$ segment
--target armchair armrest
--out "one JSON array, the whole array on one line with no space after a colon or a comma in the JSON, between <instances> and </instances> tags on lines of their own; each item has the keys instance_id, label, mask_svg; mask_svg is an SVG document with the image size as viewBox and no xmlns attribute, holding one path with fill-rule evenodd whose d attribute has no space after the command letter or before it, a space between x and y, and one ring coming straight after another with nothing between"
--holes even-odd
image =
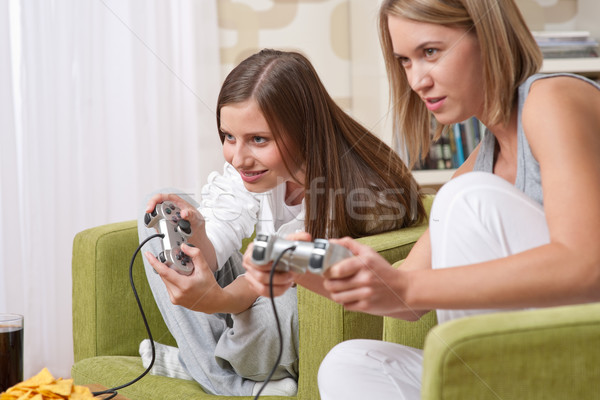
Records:
<instances>
[{"instance_id":1,"label":"armchair armrest","mask_svg":"<svg viewBox=\"0 0 600 400\"><path fill-rule=\"evenodd\" d=\"M121 355L131 356L138 355L138 345L147 335L130 285L129 266L134 251L138 245L138 238L136 220L94 227L78 233L73 240L72 276L74 356L76 362L83 359L98 356ZM133 269L133 279L154 338L161 343L174 345L175 341L169 333L157 307L147 282L141 256L137 255Z\"/></svg>"},{"instance_id":2,"label":"armchair armrest","mask_svg":"<svg viewBox=\"0 0 600 400\"><path fill-rule=\"evenodd\" d=\"M459 319L436 326L428 335L425 343L422 399L545 399L596 399L600 390L600 347L598 343L600 336L600 303L521 311L504 312Z\"/></svg>"},{"instance_id":3,"label":"armchair armrest","mask_svg":"<svg viewBox=\"0 0 600 400\"><path fill-rule=\"evenodd\" d=\"M299 286L298 292L300 351L300 363L299 394L308 399L318 399L317 374L319 366L325 356L333 346L346 340L360 338L381 339L383 331L383 317L344 310L342 306ZM419 226L374 235L358 239L358 241L371 247L383 256L388 262L393 263L406 257L414 244L427 228L426 223Z\"/></svg>"}]
</instances>

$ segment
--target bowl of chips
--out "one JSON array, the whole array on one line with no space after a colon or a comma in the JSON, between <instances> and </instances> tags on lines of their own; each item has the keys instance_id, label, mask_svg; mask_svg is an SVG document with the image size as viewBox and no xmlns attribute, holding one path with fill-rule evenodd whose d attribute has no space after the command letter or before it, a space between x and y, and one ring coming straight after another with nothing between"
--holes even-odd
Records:
<instances>
[{"instance_id":1,"label":"bowl of chips","mask_svg":"<svg viewBox=\"0 0 600 400\"><path fill-rule=\"evenodd\" d=\"M91 391L87 386L73 385L73 379L54 378L47 368L45 368L34 376L9 388L4 392L0 394L0 400L62 400L60 399L78 400L95 399Z\"/></svg>"}]
</instances>

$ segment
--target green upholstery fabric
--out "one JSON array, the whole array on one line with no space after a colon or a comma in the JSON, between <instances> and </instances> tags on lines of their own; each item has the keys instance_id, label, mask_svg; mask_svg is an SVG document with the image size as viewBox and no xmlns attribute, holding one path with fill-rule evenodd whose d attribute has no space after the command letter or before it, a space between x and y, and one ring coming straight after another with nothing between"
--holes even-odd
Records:
<instances>
[{"instance_id":1,"label":"green upholstery fabric","mask_svg":"<svg viewBox=\"0 0 600 400\"><path fill-rule=\"evenodd\" d=\"M526 311L503 312L456 320L435 327L435 313L429 313L414 323L345 311L341 306L300 287L298 294L300 331L300 375L297 399L314 400L319 398L316 377L321 360L334 345L348 339L361 338L381 339L425 349L422 400L452 399L541 399L600 399L600 303ZM74 240L72 267L73 281L73 324L75 363L72 369L72 376L77 384L100 383L108 388L130 381L144 371L137 351L140 341L147 336L130 287L128 273L130 259L138 241L135 220L97 227L79 233ZM135 384L118 391L132 400L173 399L225 399L229 397L208 395L194 382L148 375ZM395 263L404 258L426 226L422 226L359 239L379 251L388 261ZM167 330L146 283L141 258L137 257L134 268L134 280L155 339L160 342L174 345L174 340ZM429 210L432 198L428 197L426 204ZM264 399L284 399L267 395ZM252 397L231 397L242 400Z\"/></svg>"},{"instance_id":2,"label":"green upholstery fabric","mask_svg":"<svg viewBox=\"0 0 600 400\"><path fill-rule=\"evenodd\" d=\"M341 306L299 286L298 294L300 335L300 363L299 398L318 399L317 377L318 367L322 360L332 347L345 340L358 338L381 339L383 331L383 317L347 311ZM426 225L371 236L359 239L359 241L372 247L391 263L406 257L415 241L426 229Z\"/></svg>"},{"instance_id":3,"label":"green upholstery fabric","mask_svg":"<svg viewBox=\"0 0 600 400\"><path fill-rule=\"evenodd\" d=\"M75 238L72 258L74 347L75 361L98 355L138 355L138 347L133 347L130 343L138 343L147 336L130 284L129 275L129 263L138 244L136 221L130 221L98 227L81 232ZM167 344L174 345L175 341L167 330L147 284L141 256L137 256L134 265L132 276L155 340Z\"/></svg>"},{"instance_id":4,"label":"green upholstery fabric","mask_svg":"<svg viewBox=\"0 0 600 400\"><path fill-rule=\"evenodd\" d=\"M536 400L559 399L600 399L600 303L589 304L523 311L504 312L454 320L436 327L429 334L425 342L423 388L422 399L501 399L505 400L518 399Z\"/></svg>"},{"instance_id":5,"label":"green upholstery fabric","mask_svg":"<svg viewBox=\"0 0 600 400\"><path fill-rule=\"evenodd\" d=\"M129 282L129 262L138 243L136 221L129 221L96 227L78 233L74 239L72 266L73 286L73 326L75 363L72 369L72 376L77 384L99 383L107 387L123 384L138 376L143 370L138 353L138 347L141 340L147 337ZM300 371L298 399L314 400L319 398L316 377L321 360L334 345L350 338L382 338L383 328L383 318L374 316L345 311L341 306L300 287L298 293L300 333ZM196 383L177 379L147 375L135 384L118 391L132 400L173 399L195 399L230 398L225 396L212 396L205 393ZM363 238L359 240L371 246L391 263L405 258L414 243L426 229L425 225ZM168 331L156 306L145 278L141 257L137 256L134 266L134 281L155 340L159 342L174 345L174 340ZM428 197L425 204L430 207L432 198ZM250 397L231 397L231 399L250 399Z\"/></svg>"}]
</instances>

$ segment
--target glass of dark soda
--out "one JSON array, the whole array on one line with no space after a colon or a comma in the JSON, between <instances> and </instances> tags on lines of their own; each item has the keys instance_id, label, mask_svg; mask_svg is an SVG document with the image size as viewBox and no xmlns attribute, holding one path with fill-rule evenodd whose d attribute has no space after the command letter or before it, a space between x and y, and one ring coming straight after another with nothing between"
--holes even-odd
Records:
<instances>
[{"instance_id":1,"label":"glass of dark soda","mask_svg":"<svg viewBox=\"0 0 600 400\"><path fill-rule=\"evenodd\" d=\"M22 315L14 314L4 314L0 313L0 393L23 380L23 336L24 328Z\"/></svg>"}]
</instances>

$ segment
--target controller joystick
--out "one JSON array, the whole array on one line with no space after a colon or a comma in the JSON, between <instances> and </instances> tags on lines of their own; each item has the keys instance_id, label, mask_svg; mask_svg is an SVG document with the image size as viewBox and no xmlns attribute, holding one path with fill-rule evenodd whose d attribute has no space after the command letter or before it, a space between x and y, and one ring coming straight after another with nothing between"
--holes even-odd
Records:
<instances>
[{"instance_id":1,"label":"controller joystick","mask_svg":"<svg viewBox=\"0 0 600 400\"><path fill-rule=\"evenodd\" d=\"M323 274L329 267L346 258L353 256L352 252L343 246L332 243L324 239L317 239L313 242L295 241L291 241L280 238L276 235L270 235L258 233L254 241L254 247L252 253L252 261L258 265L264 265L275 260L283 253L276 267L277 271L287 271L292 270L298 273L304 273L308 271L314 274Z\"/></svg>"},{"instance_id":2,"label":"controller joystick","mask_svg":"<svg viewBox=\"0 0 600 400\"><path fill-rule=\"evenodd\" d=\"M183 243L188 244L187 239L191 234L192 230L189 221L182 219L180 213L180 209L171 202L165 202L156 205L153 211L145 214L144 219L145 225L150 228L154 227L158 233L165 234L162 240L163 250L156 256L161 262L174 269L181 274L186 275L190 275L193 271L193 264L190 257L183 252L180 247Z\"/></svg>"}]
</instances>

